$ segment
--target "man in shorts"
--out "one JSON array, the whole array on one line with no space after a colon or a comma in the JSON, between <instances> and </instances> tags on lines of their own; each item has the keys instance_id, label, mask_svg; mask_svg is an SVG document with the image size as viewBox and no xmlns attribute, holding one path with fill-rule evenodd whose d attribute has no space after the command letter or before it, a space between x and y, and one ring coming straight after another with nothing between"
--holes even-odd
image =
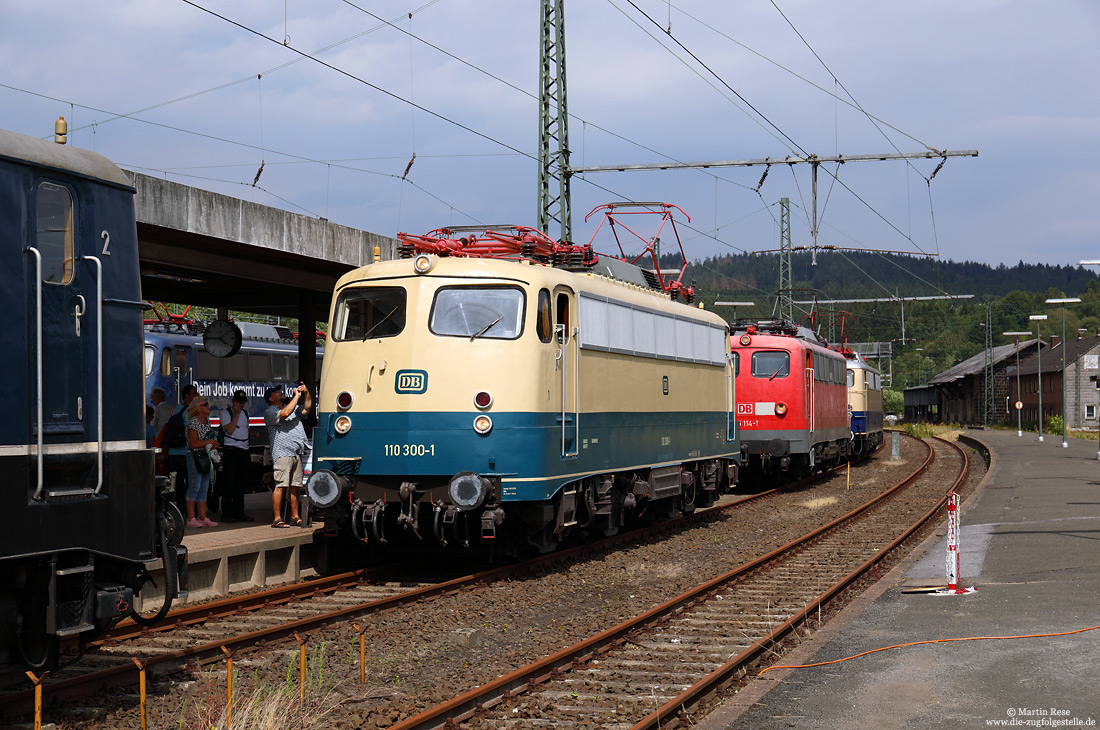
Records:
<instances>
[{"instance_id":1,"label":"man in shorts","mask_svg":"<svg viewBox=\"0 0 1100 730\"><path fill-rule=\"evenodd\" d=\"M288 399L281 388L269 388L265 395L268 404L264 417L269 433L274 471L273 507L274 511L273 527L285 528L291 525L301 526L298 497L303 475L303 456L308 452L309 444L303 424L303 419L312 407L311 395L303 382L299 384ZM284 491L289 492L290 524L282 519Z\"/></svg>"}]
</instances>

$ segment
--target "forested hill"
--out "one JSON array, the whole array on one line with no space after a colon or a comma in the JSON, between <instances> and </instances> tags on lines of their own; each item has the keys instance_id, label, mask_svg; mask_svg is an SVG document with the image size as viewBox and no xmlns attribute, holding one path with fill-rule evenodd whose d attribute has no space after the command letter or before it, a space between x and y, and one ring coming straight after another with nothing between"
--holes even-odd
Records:
<instances>
[{"instance_id":1,"label":"forested hill","mask_svg":"<svg viewBox=\"0 0 1100 730\"><path fill-rule=\"evenodd\" d=\"M818 307L795 305L794 318L814 328L829 341L892 343L892 356L878 366L898 388L917 383L982 351L988 344L999 345L1013 341L1003 332L1040 330L1045 340L1064 331L1069 335L1100 332L1100 280L1094 270L1064 265L1020 264L1010 267L897 255L845 252L819 252L817 266L811 266L808 252L792 255L793 300L822 302ZM755 302L755 307L714 310L729 319L754 320L778 315L774 307L778 287L779 265L778 254L729 255L692 263L685 274L685 282L693 282L700 302L709 309L716 300ZM945 295L973 295L968 299L825 304L826 300L933 297ZM1045 303L1046 298L1080 297L1082 302L1064 307ZM677 263L672 257L663 257L662 268L673 268ZM1042 313L1049 318L1035 323L1028 316Z\"/></svg>"},{"instance_id":2,"label":"forested hill","mask_svg":"<svg viewBox=\"0 0 1100 730\"><path fill-rule=\"evenodd\" d=\"M893 296L973 295L978 301L1002 297L1010 291L1043 292L1055 290L1069 296L1081 295L1088 283L1098 279L1095 270L1075 266L1019 263L1010 267L1002 265L995 268L982 263L945 261L937 258L858 252L824 252L818 253L816 266L812 266L810 253L800 252L792 255L793 288L803 290L795 293L794 299L811 299L816 289L818 299L878 298ZM690 264L684 282L694 281L701 300L709 304L716 298L742 298L763 303L762 298L773 297L778 287L779 269L778 253L733 255L711 258ZM664 257L663 266L676 266L673 257Z\"/></svg>"}]
</instances>

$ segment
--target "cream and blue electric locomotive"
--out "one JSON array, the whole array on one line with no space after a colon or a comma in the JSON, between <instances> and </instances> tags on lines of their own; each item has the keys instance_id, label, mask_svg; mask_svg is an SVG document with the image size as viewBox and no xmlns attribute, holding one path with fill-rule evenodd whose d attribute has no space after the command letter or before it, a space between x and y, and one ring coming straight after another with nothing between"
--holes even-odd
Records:
<instances>
[{"instance_id":1,"label":"cream and blue electric locomotive","mask_svg":"<svg viewBox=\"0 0 1100 730\"><path fill-rule=\"evenodd\" d=\"M154 483L153 451L146 447L141 352L143 309L140 288L133 186L120 169L99 154L0 130L0 239L3 312L9 321L0 331L0 350L5 356L3 399L7 410L0 422L0 459L5 477L0 502L4 523L0 538L0 662L43 668L56 663L61 639L85 642L132 612L134 598L150 580L145 563L163 559L168 580L161 616L185 581L185 548L180 546L184 520Z\"/></svg>"},{"instance_id":2,"label":"cream and blue electric locomotive","mask_svg":"<svg viewBox=\"0 0 1100 730\"><path fill-rule=\"evenodd\" d=\"M512 544L549 552L569 533L614 534L631 515L673 516L710 503L736 479L739 455L732 372L726 346L729 330L723 319L653 288L637 266L549 241L526 228L518 235L455 238L451 230L405 239L405 258L373 264L342 276L335 290L321 388L319 424L314 432L314 471L308 486L314 500L331 507L325 516L328 534L376 544L408 538L467 546L489 538L510 538Z\"/></svg>"},{"instance_id":3,"label":"cream and blue electric locomotive","mask_svg":"<svg viewBox=\"0 0 1100 730\"><path fill-rule=\"evenodd\" d=\"M853 455L860 457L869 455L883 443L883 401L881 375L863 356L850 350L843 350L846 360L849 409L853 442Z\"/></svg>"}]
</instances>

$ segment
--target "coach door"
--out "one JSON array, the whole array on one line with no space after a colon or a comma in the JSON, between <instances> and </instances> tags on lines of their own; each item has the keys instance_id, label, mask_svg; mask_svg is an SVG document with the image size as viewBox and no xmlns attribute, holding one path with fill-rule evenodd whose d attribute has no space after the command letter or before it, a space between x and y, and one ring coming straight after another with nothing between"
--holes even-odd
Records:
<instances>
[{"instance_id":1,"label":"coach door","mask_svg":"<svg viewBox=\"0 0 1100 730\"><path fill-rule=\"evenodd\" d=\"M726 369L727 391L726 397L727 417L727 442L735 441L738 437L738 422L736 416L736 380L738 372L739 360L738 352L726 352ZM729 343L728 332L724 342Z\"/></svg>"},{"instance_id":2,"label":"coach door","mask_svg":"<svg viewBox=\"0 0 1100 730\"><path fill-rule=\"evenodd\" d=\"M816 406L814 398L815 381L814 372L813 352L807 351L806 355L805 378L805 409L809 430L812 435L816 425Z\"/></svg>"},{"instance_id":3,"label":"coach door","mask_svg":"<svg viewBox=\"0 0 1100 730\"><path fill-rule=\"evenodd\" d=\"M32 380L30 427L35 446L37 464L34 499L48 498L45 488L45 451L49 444L81 444L96 439L94 458L70 460L65 468L69 489L64 493L100 491L103 481L102 413L91 410L100 408L102 383L101 360L91 362L94 380L87 380L87 357L102 357L101 327L101 271L96 256L82 256L72 192L65 185L42 180L34 187L35 241L26 251L29 261L28 274L30 361ZM83 475L96 465L98 474L94 487L82 487L86 482ZM93 452L77 447L77 452L91 456Z\"/></svg>"},{"instance_id":4,"label":"coach door","mask_svg":"<svg viewBox=\"0 0 1100 730\"><path fill-rule=\"evenodd\" d=\"M572 291L565 288L559 288L554 291L555 337L558 346L556 355L561 387L560 419L561 431L561 458L573 458L579 454L579 345L576 306L576 301Z\"/></svg>"},{"instance_id":5,"label":"coach door","mask_svg":"<svg viewBox=\"0 0 1100 730\"><path fill-rule=\"evenodd\" d=\"M84 365L82 342L89 337L95 338L94 322L96 295L94 277L86 276L81 265L76 234L73 198L68 188L44 180L37 185L35 206L37 234L35 245L29 249L32 284L29 288L33 327L31 335L37 355L32 365L35 371L36 392L32 394L32 403L38 400L41 407L32 409L33 432L42 434L48 440L53 436L84 433L84 412L90 405L83 390ZM91 280L90 294L84 291L87 280Z\"/></svg>"}]
</instances>

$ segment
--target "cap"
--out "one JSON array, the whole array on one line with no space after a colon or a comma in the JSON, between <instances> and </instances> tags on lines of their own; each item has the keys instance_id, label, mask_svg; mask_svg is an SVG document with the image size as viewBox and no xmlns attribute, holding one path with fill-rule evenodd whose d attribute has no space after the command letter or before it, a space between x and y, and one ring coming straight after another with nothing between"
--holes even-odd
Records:
<instances>
[{"instance_id":1,"label":"cap","mask_svg":"<svg viewBox=\"0 0 1100 730\"><path fill-rule=\"evenodd\" d=\"M282 394L284 393L283 389L279 387L270 387L265 392L265 400L270 400L271 395L276 392Z\"/></svg>"},{"instance_id":2,"label":"cap","mask_svg":"<svg viewBox=\"0 0 1100 730\"><path fill-rule=\"evenodd\" d=\"M237 390L233 393L232 400L234 401L247 402L248 399L246 395L244 390Z\"/></svg>"}]
</instances>

